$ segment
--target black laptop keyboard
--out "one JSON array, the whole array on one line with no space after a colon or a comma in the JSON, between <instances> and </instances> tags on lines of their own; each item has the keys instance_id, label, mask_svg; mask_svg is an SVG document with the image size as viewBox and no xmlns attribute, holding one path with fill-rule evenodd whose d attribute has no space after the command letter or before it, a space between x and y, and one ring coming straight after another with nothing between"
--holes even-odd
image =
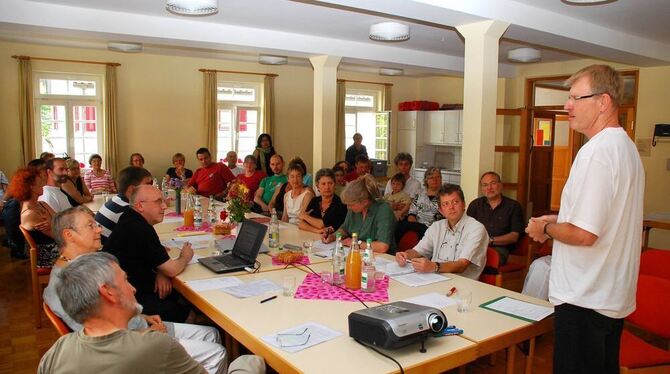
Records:
<instances>
[{"instance_id":1,"label":"black laptop keyboard","mask_svg":"<svg viewBox=\"0 0 670 374\"><path fill-rule=\"evenodd\" d=\"M231 255L232 256L223 256L218 259L219 261L228 267L233 267L237 266L248 265L248 262L241 259L237 257L235 257Z\"/></svg>"}]
</instances>

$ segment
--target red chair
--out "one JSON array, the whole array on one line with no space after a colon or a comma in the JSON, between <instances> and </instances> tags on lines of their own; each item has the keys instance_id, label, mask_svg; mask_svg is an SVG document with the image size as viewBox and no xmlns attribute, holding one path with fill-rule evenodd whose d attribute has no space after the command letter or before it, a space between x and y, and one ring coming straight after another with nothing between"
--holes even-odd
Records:
<instances>
[{"instance_id":1,"label":"red chair","mask_svg":"<svg viewBox=\"0 0 670 374\"><path fill-rule=\"evenodd\" d=\"M43 309L46 315L60 336L66 335L72 331L63 321L59 316L55 314L51 308L45 303L43 303Z\"/></svg>"},{"instance_id":2,"label":"red chair","mask_svg":"<svg viewBox=\"0 0 670 374\"><path fill-rule=\"evenodd\" d=\"M34 308L35 326L37 329L41 328L41 309L43 288L45 288L48 283L50 277L51 269L49 268L38 267L38 251L36 243L28 231L19 225L19 227L23 235L30 247L29 252L33 299Z\"/></svg>"},{"instance_id":3,"label":"red chair","mask_svg":"<svg viewBox=\"0 0 670 374\"><path fill-rule=\"evenodd\" d=\"M637 293L636 297L637 309L625 320L648 332L666 339L670 339L670 304L667 299L670 294L670 280L644 274L640 274L637 286ZM621 373L632 373L636 372L653 373L670 373L670 351L662 349L648 343L642 339L626 330L624 330L621 337L620 354L620 361Z\"/></svg>"},{"instance_id":4,"label":"red chair","mask_svg":"<svg viewBox=\"0 0 670 374\"><path fill-rule=\"evenodd\" d=\"M418 234L414 231L409 230L400 239L397 248L397 252L402 252L415 247L419 242Z\"/></svg>"},{"instance_id":5,"label":"red chair","mask_svg":"<svg viewBox=\"0 0 670 374\"><path fill-rule=\"evenodd\" d=\"M494 249L490 247L487 248L487 259L485 268L478 280L496 286L501 287L505 279L513 279L520 280L522 285L528 268L530 264L531 247L528 236L524 235L518 242L516 248L510 252L507 263L500 265L500 254Z\"/></svg>"},{"instance_id":6,"label":"red chair","mask_svg":"<svg viewBox=\"0 0 670 374\"><path fill-rule=\"evenodd\" d=\"M640 260L640 269L639 273L641 274L654 276L670 280L670 250L666 250L649 248L649 249L643 251Z\"/></svg>"}]
</instances>

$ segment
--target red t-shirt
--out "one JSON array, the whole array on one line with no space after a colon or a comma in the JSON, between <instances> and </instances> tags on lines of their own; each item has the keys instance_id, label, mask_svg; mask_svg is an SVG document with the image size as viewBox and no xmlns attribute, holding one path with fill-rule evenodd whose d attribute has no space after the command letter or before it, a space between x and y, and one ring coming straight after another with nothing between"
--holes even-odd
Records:
<instances>
[{"instance_id":1,"label":"red t-shirt","mask_svg":"<svg viewBox=\"0 0 670 374\"><path fill-rule=\"evenodd\" d=\"M350 182L356 180L359 176L359 175L355 170L349 173L344 176L344 180L347 182Z\"/></svg>"},{"instance_id":2,"label":"red t-shirt","mask_svg":"<svg viewBox=\"0 0 670 374\"><path fill-rule=\"evenodd\" d=\"M258 189L262 179L266 177L266 174L262 171L257 170L252 176L248 177L245 176L245 173L238 174L237 179L242 183L249 189L249 193L247 197L247 201L253 201L255 194Z\"/></svg>"},{"instance_id":3,"label":"red t-shirt","mask_svg":"<svg viewBox=\"0 0 670 374\"><path fill-rule=\"evenodd\" d=\"M227 166L221 163L213 163L206 167L202 167L197 169L190 181L189 186L195 187L199 195L204 196L216 195L222 193L226 188L228 183L234 179L235 177Z\"/></svg>"}]
</instances>

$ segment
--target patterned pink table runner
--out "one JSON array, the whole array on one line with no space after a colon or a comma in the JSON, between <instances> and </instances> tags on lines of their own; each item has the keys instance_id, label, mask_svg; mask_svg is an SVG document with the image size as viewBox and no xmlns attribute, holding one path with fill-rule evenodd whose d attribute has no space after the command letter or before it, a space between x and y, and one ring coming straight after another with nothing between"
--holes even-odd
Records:
<instances>
[{"instance_id":1,"label":"patterned pink table runner","mask_svg":"<svg viewBox=\"0 0 670 374\"><path fill-rule=\"evenodd\" d=\"M297 289L295 295L296 299L338 300L346 301L359 301L346 291L327 283L322 282L319 275L310 273L305 278L302 283ZM388 287L389 281L387 276L383 279L376 282L375 292L365 292L361 290L348 290L364 301L386 302L389 300L388 293Z\"/></svg>"}]
</instances>

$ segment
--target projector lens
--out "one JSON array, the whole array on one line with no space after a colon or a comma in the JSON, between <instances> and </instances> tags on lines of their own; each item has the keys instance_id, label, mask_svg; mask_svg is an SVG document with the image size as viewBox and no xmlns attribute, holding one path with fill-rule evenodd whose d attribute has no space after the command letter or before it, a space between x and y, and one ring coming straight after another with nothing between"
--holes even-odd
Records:
<instances>
[{"instance_id":1,"label":"projector lens","mask_svg":"<svg viewBox=\"0 0 670 374\"><path fill-rule=\"evenodd\" d=\"M433 332L438 332L442 331L445 325L445 322L443 317L435 313L431 313L428 317L428 323L430 327Z\"/></svg>"}]
</instances>

